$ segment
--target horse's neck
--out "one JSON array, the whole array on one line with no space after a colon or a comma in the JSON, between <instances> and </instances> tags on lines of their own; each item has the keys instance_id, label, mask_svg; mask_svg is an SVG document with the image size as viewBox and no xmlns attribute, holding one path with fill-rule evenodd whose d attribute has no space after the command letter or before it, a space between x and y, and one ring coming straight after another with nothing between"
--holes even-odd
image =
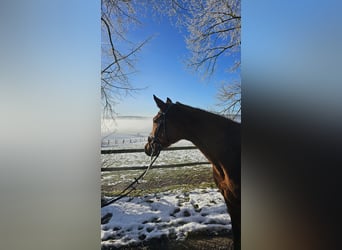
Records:
<instances>
[{"instance_id":1,"label":"horse's neck","mask_svg":"<svg viewBox=\"0 0 342 250\"><path fill-rule=\"evenodd\" d=\"M184 123L184 138L190 141L200 149L207 157L207 158L211 158L211 155L216 154L215 150L222 139L226 131L225 132L223 121L216 116L207 112L201 110L195 109L188 109L184 111Z\"/></svg>"}]
</instances>

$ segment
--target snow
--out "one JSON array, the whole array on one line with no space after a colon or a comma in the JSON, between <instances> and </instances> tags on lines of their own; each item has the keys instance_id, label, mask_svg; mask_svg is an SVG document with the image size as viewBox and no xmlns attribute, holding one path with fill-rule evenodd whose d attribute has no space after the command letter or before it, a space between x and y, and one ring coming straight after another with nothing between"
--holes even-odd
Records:
<instances>
[{"instance_id":1,"label":"snow","mask_svg":"<svg viewBox=\"0 0 342 250\"><path fill-rule=\"evenodd\" d=\"M215 189L207 188L209 189L196 189L190 192L183 193L178 191L172 193L168 192L164 193L147 195L143 197L125 198L103 208L101 212L103 217L109 214L113 214L110 220L101 225L101 239L103 245L110 245L116 247L135 244L153 239L167 236L168 238L179 240L185 239L188 233L205 230L213 234L231 230L230 218L221 194Z\"/></svg>"}]
</instances>

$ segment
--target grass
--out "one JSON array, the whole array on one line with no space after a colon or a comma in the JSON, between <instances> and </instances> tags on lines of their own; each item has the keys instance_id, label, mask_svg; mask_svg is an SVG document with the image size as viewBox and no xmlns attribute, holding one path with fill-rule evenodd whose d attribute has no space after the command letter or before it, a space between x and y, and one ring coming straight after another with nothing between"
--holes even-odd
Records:
<instances>
[{"instance_id":1,"label":"grass","mask_svg":"<svg viewBox=\"0 0 342 250\"><path fill-rule=\"evenodd\" d=\"M137 185L137 189L130 194L130 196L137 196L149 194L176 190L189 191L198 188L214 188L215 184L213 180L211 167L206 165L199 165L199 166L168 169L153 169L148 172L141 183ZM114 196L118 194L143 172L142 170L128 170L130 171L107 172L102 174L102 195L107 196Z\"/></svg>"}]
</instances>

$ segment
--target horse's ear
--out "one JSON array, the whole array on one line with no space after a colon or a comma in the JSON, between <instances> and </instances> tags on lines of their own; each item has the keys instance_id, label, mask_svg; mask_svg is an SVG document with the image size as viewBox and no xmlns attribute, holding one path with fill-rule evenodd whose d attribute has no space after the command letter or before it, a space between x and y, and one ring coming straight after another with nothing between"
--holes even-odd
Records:
<instances>
[{"instance_id":1,"label":"horse's ear","mask_svg":"<svg viewBox=\"0 0 342 250\"><path fill-rule=\"evenodd\" d=\"M167 99L166 103L168 104L172 104L172 100L171 99L167 97Z\"/></svg>"},{"instance_id":2,"label":"horse's ear","mask_svg":"<svg viewBox=\"0 0 342 250\"><path fill-rule=\"evenodd\" d=\"M160 109L161 111L165 111L167 107L166 103L165 103L160 99L154 95L153 96L153 97L157 105Z\"/></svg>"}]
</instances>

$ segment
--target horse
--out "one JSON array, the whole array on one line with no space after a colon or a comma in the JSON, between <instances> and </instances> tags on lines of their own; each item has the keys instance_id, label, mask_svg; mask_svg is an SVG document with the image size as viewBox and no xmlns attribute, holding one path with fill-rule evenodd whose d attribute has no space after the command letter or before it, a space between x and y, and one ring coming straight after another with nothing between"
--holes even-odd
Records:
<instances>
[{"instance_id":1,"label":"horse","mask_svg":"<svg viewBox=\"0 0 342 250\"><path fill-rule=\"evenodd\" d=\"M183 104L178 102L174 103L168 97L165 103L153 94L154 101L160 110L157 115L153 118L153 128L144 149L146 154L150 156L158 155L161 150L168 147L173 144L182 139L191 141L204 155L212 165L213 175L214 181L224 198L231 221L233 237L234 250L241 250L241 191L240 187L241 183L241 141L240 124L234 121L219 115Z\"/></svg>"}]
</instances>

